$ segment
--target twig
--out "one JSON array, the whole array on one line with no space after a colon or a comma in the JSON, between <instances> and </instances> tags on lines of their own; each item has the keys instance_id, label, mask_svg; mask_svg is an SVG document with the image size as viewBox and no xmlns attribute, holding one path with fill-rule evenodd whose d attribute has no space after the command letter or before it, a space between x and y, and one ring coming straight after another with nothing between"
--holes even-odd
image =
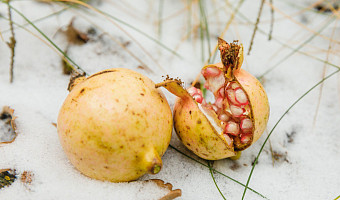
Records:
<instances>
[{"instance_id":1,"label":"twig","mask_svg":"<svg viewBox=\"0 0 340 200\"><path fill-rule=\"evenodd\" d=\"M250 45L248 51L248 55L250 55L250 51L251 51L255 35L257 30L261 15L263 7L265 0L262 0L261 3L259 11L255 25L254 29L250 43Z\"/></svg>"},{"instance_id":2,"label":"twig","mask_svg":"<svg viewBox=\"0 0 340 200\"><path fill-rule=\"evenodd\" d=\"M10 42L7 42L7 44L11 50L11 54L10 71L10 83L14 82L13 81L13 75L14 65L15 47L16 43L14 31L13 26L12 15L11 13L10 0L7 0L6 2L8 6L8 12L9 22L11 33Z\"/></svg>"},{"instance_id":3,"label":"twig","mask_svg":"<svg viewBox=\"0 0 340 200\"><path fill-rule=\"evenodd\" d=\"M320 104L321 100L321 98L323 90L324 83L323 82L320 86L320 88L318 100L316 110L313 121L313 129L315 126L318 114ZM330 40L327 53L326 58L323 69L322 74L322 78L324 78L326 74L327 67L327 63L325 63L329 61L329 53L332 47L332 43ZM337 22L336 20L335 25L332 32L331 39L334 37L335 30L336 30L338 20Z\"/></svg>"},{"instance_id":4,"label":"twig","mask_svg":"<svg viewBox=\"0 0 340 200\"><path fill-rule=\"evenodd\" d=\"M271 5L271 16L270 29L269 33L268 40L271 40L272 39L272 35L274 22L274 9ZM269 2L272 6L273 4L273 0L269 0Z\"/></svg>"}]
</instances>

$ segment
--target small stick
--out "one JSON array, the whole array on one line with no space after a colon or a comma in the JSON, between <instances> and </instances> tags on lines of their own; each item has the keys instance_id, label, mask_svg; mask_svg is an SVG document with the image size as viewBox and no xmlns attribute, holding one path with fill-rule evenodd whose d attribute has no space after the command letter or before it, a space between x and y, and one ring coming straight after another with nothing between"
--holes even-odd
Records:
<instances>
[{"instance_id":1,"label":"small stick","mask_svg":"<svg viewBox=\"0 0 340 200\"><path fill-rule=\"evenodd\" d=\"M11 8L9 4L10 2L10 0L7 0L6 2L8 6L8 9L9 23L12 36L10 38L10 42L7 42L7 44L11 50L11 54L10 71L10 83L14 82L13 81L13 76L14 64L15 48L16 42L14 33L12 17L11 12Z\"/></svg>"},{"instance_id":2,"label":"small stick","mask_svg":"<svg viewBox=\"0 0 340 200\"><path fill-rule=\"evenodd\" d=\"M271 40L272 39L272 35L274 22L274 10L273 6L271 6L271 16L270 29L269 33L268 40ZM273 0L269 0L271 5L274 5L273 4Z\"/></svg>"},{"instance_id":3,"label":"small stick","mask_svg":"<svg viewBox=\"0 0 340 200\"><path fill-rule=\"evenodd\" d=\"M262 11L262 10L265 0L262 0L261 3L259 11L255 25L255 26L252 36L250 44L248 51L248 55L250 55L250 51L251 51L255 35L258 27L258 23L259 23Z\"/></svg>"}]
</instances>

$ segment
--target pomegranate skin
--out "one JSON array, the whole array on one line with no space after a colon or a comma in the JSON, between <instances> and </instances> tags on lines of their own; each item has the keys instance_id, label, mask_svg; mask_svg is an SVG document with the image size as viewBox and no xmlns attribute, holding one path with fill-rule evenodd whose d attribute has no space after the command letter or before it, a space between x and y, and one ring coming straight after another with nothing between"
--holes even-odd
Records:
<instances>
[{"instance_id":1,"label":"pomegranate skin","mask_svg":"<svg viewBox=\"0 0 340 200\"><path fill-rule=\"evenodd\" d=\"M207 118L199 108L195 100L187 98L188 99L177 98L174 108L174 125L176 133L179 138L186 147L201 158L209 160L217 160L237 155L236 154L233 149L229 147L223 137L223 134L218 132L212 125Z\"/></svg>"},{"instance_id":2,"label":"pomegranate skin","mask_svg":"<svg viewBox=\"0 0 340 200\"><path fill-rule=\"evenodd\" d=\"M81 172L87 176L97 179L115 182L130 181L135 180L146 173L154 174L159 172L162 166L161 156L165 153L171 139L172 125L172 119L171 110L166 99L160 90L155 88L155 84L148 78L134 71L120 68L101 71L87 78L73 87L63 104L60 110L58 118L58 133L61 144L70 162Z\"/></svg>"},{"instance_id":3,"label":"pomegranate skin","mask_svg":"<svg viewBox=\"0 0 340 200\"><path fill-rule=\"evenodd\" d=\"M252 143L241 148L237 149L237 151L242 151L250 146L260 138L266 127L269 117L270 109L267 95L262 85L258 79L245 70L240 68L232 72L236 82L240 85L247 95L248 100L251 108L251 119L254 125L252 139ZM217 64L208 65L203 68L214 67L218 68L223 71L223 63L215 63Z\"/></svg>"},{"instance_id":4,"label":"pomegranate skin","mask_svg":"<svg viewBox=\"0 0 340 200\"><path fill-rule=\"evenodd\" d=\"M176 100L174 107L173 120L174 118L174 127L176 131L177 135L181 141L187 148L200 157L209 160L217 160L233 156L237 155L236 154L233 148L227 145L227 143L223 137L222 132L218 132L213 126L198 106L198 104L192 97L181 85L180 81L171 79L172 80L166 80L163 82L156 85L156 87L164 87L172 93L179 97Z\"/></svg>"},{"instance_id":5,"label":"pomegranate skin","mask_svg":"<svg viewBox=\"0 0 340 200\"><path fill-rule=\"evenodd\" d=\"M248 108L246 114L242 113L241 116L233 116L235 120L239 123L246 118L251 120L251 130L241 130L245 132L240 133L240 138L236 134L231 137L225 134L225 123L220 121L216 112L211 109L205 109L182 87L180 81L171 79L166 80L161 84L157 84L157 86L162 86L178 97L174 107L174 125L177 135L185 146L199 157L209 160L217 160L230 157L239 156L241 151L247 148L259 139L266 127L269 116L269 102L265 91L262 85L256 78L246 71L241 68L243 60L243 46L235 44L228 44L223 40L219 38L219 45L221 53L221 57L222 63L203 66L202 73L210 73L212 77L217 77L214 81L207 84L208 88L213 88L213 92L215 96L220 94L220 81L219 74L223 72L223 76L225 80L222 84L224 89L229 87L227 83L234 82L242 89L247 99L245 106ZM222 109L229 110L230 104ZM225 97L225 102L229 97ZM210 87L216 85L219 87ZM216 70L220 70L220 73Z\"/></svg>"}]
</instances>

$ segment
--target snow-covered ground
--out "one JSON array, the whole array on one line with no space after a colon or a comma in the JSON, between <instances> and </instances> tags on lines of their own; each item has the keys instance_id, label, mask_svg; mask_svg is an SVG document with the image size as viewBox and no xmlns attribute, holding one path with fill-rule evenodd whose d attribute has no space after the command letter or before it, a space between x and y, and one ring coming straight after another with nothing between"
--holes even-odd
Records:
<instances>
[{"instance_id":1,"label":"snow-covered ground","mask_svg":"<svg viewBox=\"0 0 340 200\"><path fill-rule=\"evenodd\" d=\"M10 50L6 44L10 36L8 21L0 17L0 106L9 106L15 110L18 137L13 143L0 145L0 169L14 168L19 175L27 170L34 174L32 184L25 184L18 180L8 187L0 189L0 199L159 199L168 192L151 182L143 182L149 179L159 179L172 184L174 189L182 189L182 196L177 199L223 199L214 183L208 168L181 154L170 146L163 157L163 169L156 175L145 175L138 181L127 183L111 183L91 179L78 172L69 162L61 147L55 125L59 110L68 93L67 88L70 76L62 74L62 64L60 55L52 48L44 43L45 39L29 25L24 26L40 38L21 28L15 28L15 37L17 41L15 50L14 83L9 83ZM143 35L123 24L88 9L78 8L71 8L58 14L34 23L64 51L68 45L65 30L72 19L76 28L84 32L90 29L95 30L86 44L70 45L68 49L68 56L89 74L108 68L123 67L135 70L149 77L156 82L161 82L163 74L181 78L187 87L195 79L203 65L199 32L199 9L197 1L164 1L161 26L158 25L160 1L147 0L121 1L103 0L91 5L133 26L177 52L181 57L175 55ZM272 40L268 42L268 34L270 27L270 8L268 2L264 6L261 20L250 55L247 54L261 0L244 2L235 18L223 38L228 41L238 39L243 43L245 51L245 60L242 67L256 76L260 76L271 68L276 67L264 76L263 81L269 99L271 110L267 130L257 142L242 153L241 159L235 161L228 159L213 162L214 169L246 185L253 162L268 134L288 108L305 93L323 78L323 69L326 76L338 69L340 61L340 27L334 15L317 13L312 9L305 9L314 2L309 0L299 1L286 0L274 1L275 11L275 21ZM275 128L260 157L249 184L251 188L269 199L336 199L340 194L340 89L339 74L335 74L324 82L322 89L318 86L302 99L289 111ZM230 1L231 6L224 1L204 1L209 27L211 50L217 43L217 38L223 31L238 1ZM12 5L28 18L33 21L65 8L62 4L47 4L34 1L13 1ZM227 199L242 199L243 186L218 173L213 173L217 184ZM173 132L171 145L191 157L203 163L207 162L198 158L184 147ZM263 199L259 195L248 189L244 199ZM27 22L12 10L14 23L23 24ZM0 15L7 18L7 5L0 3ZM163 89L172 108L175 97ZM204 46L204 59L208 58L208 47ZM136 58L132 56L117 43L123 44ZM188 2L192 2L192 11L186 8ZM327 58L334 66L323 64ZM3 133L6 128L0 128L0 140ZM148 66L152 71L145 70L144 64ZM275 154L277 159L273 159L271 151ZM191 30L190 38L185 38ZM327 54L331 42L331 50ZM215 63L220 59L217 55Z\"/></svg>"}]
</instances>

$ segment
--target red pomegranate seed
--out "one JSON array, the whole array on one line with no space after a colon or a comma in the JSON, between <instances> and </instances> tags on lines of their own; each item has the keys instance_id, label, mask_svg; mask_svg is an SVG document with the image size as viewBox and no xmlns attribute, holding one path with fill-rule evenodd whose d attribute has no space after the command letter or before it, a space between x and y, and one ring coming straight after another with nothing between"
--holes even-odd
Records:
<instances>
[{"instance_id":1,"label":"red pomegranate seed","mask_svg":"<svg viewBox=\"0 0 340 200\"><path fill-rule=\"evenodd\" d=\"M219 95L222 97L224 97L224 89L225 91L224 87L221 87L219 90Z\"/></svg>"},{"instance_id":2,"label":"red pomegranate seed","mask_svg":"<svg viewBox=\"0 0 340 200\"><path fill-rule=\"evenodd\" d=\"M218 97L215 102L215 104L218 108L222 108L223 106L223 98L222 97Z\"/></svg>"},{"instance_id":3,"label":"red pomegranate seed","mask_svg":"<svg viewBox=\"0 0 340 200\"><path fill-rule=\"evenodd\" d=\"M228 122L227 121L231 118L226 114L222 114L217 117L222 121Z\"/></svg>"},{"instance_id":4,"label":"red pomegranate seed","mask_svg":"<svg viewBox=\"0 0 340 200\"><path fill-rule=\"evenodd\" d=\"M202 96L203 96L203 94L201 90L199 89L197 89L197 93Z\"/></svg>"},{"instance_id":5,"label":"red pomegranate seed","mask_svg":"<svg viewBox=\"0 0 340 200\"><path fill-rule=\"evenodd\" d=\"M241 142L244 143L248 143L251 139L251 134L242 134L241 138Z\"/></svg>"},{"instance_id":6,"label":"red pomegranate seed","mask_svg":"<svg viewBox=\"0 0 340 200\"><path fill-rule=\"evenodd\" d=\"M227 92L227 97L230 103L235 105L239 105L239 104L236 100L235 96L235 92L231 89L229 89L225 92Z\"/></svg>"},{"instance_id":7,"label":"red pomegranate seed","mask_svg":"<svg viewBox=\"0 0 340 200\"><path fill-rule=\"evenodd\" d=\"M237 88L236 90L235 88L235 99L238 103L242 105L246 105L248 104L248 100L246 95L242 89L241 88Z\"/></svg>"},{"instance_id":8,"label":"red pomegranate seed","mask_svg":"<svg viewBox=\"0 0 340 200\"><path fill-rule=\"evenodd\" d=\"M203 70L202 71L202 75L205 77L211 76L212 77L218 76L221 72L219 69L211 67L209 67Z\"/></svg>"},{"instance_id":9,"label":"red pomegranate seed","mask_svg":"<svg viewBox=\"0 0 340 200\"><path fill-rule=\"evenodd\" d=\"M188 93L192 96L196 94L197 92L197 88L193 87L191 87L187 89Z\"/></svg>"},{"instance_id":10,"label":"red pomegranate seed","mask_svg":"<svg viewBox=\"0 0 340 200\"><path fill-rule=\"evenodd\" d=\"M246 118L242 120L240 124L240 126L243 132L247 132L251 131L251 130L253 126L251 119L247 118Z\"/></svg>"},{"instance_id":11,"label":"red pomegranate seed","mask_svg":"<svg viewBox=\"0 0 340 200\"><path fill-rule=\"evenodd\" d=\"M234 105L230 105L230 109L232 114L234 117L238 117L242 116L245 111L246 110L242 108Z\"/></svg>"},{"instance_id":12,"label":"red pomegranate seed","mask_svg":"<svg viewBox=\"0 0 340 200\"><path fill-rule=\"evenodd\" d=\"M203 97L201 95L197 94L196 93L193 97L198 103L202 103L203 99Z\"/></svg>"},{"instance_id":13,"label":"red pomegranate seed","mask_svg":"<svg viewBox=\"0 0 340 200\"><path fill-rule=\"evenodd\" d=\"M239 125L236 123L232 121L229 121L226 126L225 131L225 132L230 134L236 136L239 134Z\"/></svg>"}]
</instances>

